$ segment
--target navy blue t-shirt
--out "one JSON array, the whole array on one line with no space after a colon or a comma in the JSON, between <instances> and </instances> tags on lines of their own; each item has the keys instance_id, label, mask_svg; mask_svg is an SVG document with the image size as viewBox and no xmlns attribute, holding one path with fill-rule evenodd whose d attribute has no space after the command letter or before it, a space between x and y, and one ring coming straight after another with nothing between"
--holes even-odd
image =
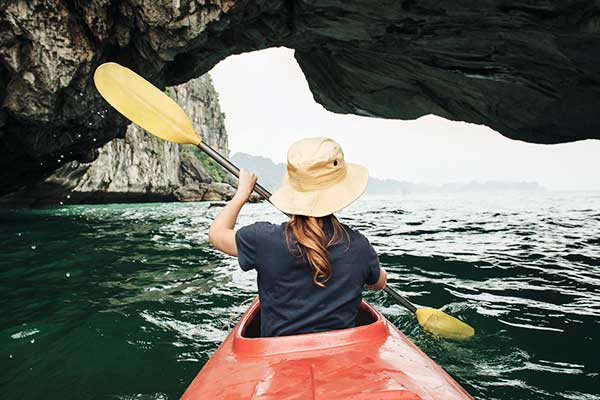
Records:
<instances>
[{"instance_id":1,"label":"navy blue t-shirt","mask_svg":"<svg viewBox=\"0 0 600 400\"><path fill-rule=\"evenodd\" d=\"M239 265L245 271L256 269L259 296L261 303L261 337L290 335L348 328L354 327L364 285L375 284L379 278L380 270L378 258L372 246L363 235L343 225L349 237L349 243L344 234L342 240L327 249L332 268L332 275L323 288L314 284L312 269L304 257L299 256L297 251L290 252L285 239L285 223L277 225L266 222L258 222L240 229L235 233ZM328 238L332 235L331 223L327 221L323 228Z\"/></svg>"}]
</instances>

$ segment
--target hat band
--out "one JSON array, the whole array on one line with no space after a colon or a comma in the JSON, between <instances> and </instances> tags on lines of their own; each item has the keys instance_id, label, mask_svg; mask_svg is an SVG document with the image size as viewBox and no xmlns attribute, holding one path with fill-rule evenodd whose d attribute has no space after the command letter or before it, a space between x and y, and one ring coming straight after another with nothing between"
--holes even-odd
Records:
<instances>
[{"instance_id":1,"label":"hat band","mask_svg":"<svg viewBox=\"0 0 600 400\"><path fill-rule=\"evenodd\" d=\"M288 167L289 182L294 189L301 192L313 191L326 189L343 180L347 172L345 165L341 168L339 168L325 175L318 177L310 176L312 177L307 177L294 171L291 171Z\"/></svg>"}]
</instances>

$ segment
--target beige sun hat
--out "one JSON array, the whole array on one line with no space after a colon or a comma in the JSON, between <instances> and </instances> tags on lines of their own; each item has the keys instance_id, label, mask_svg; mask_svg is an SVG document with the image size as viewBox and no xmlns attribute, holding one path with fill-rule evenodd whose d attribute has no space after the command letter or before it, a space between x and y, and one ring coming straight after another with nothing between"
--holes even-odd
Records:
<instances>
[{"instance_id":1,"label":"beige sun hat","mask_svg":"<svg viewBox=\"0 0 600 400\"><path fill-rule=\"evenodd\" d=\"M360 197L367 187L368 179L368 172L365 167L355 164L345 163L343 152L339 144L328 138L309 138L295 142L289 149L287 159L287 172L284 177L280 188L271 195L270 200L278 209L288 214L318 217L326 216L344 208Z\"/></svg>"}]
</instances>

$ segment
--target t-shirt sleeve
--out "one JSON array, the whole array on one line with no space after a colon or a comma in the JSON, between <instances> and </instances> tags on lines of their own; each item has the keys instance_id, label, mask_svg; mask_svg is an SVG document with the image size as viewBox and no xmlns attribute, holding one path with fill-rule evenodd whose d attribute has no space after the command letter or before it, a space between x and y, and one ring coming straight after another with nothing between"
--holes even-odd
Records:
<instances>
[{"instance_id":1,"label":"t-shirt sleeve","mask_svg":"<svg viewBox=\"0 0 600 400\"><path fill-rule=\"evenodd\" d=\"M236 231L235 238L238 255L238 262L242 270L247 271L256 267L257 242L258 244L257 235L257 225L252 223L251 225L245 226Z\"/></svg>"},{"instance_id":2,"label":"t-shirt sleeve","mask_svg":"<svg viewBox=\"0 0 600 400\"><path fill-rule=\"evenodd\" d=\"M380 265L379 261L378 256L371 244L367 242L367 259L366 266L367 270L365 282L368 285L372 285L376 283L379 279L380 275Z\"/></svg>"}]
</instances>

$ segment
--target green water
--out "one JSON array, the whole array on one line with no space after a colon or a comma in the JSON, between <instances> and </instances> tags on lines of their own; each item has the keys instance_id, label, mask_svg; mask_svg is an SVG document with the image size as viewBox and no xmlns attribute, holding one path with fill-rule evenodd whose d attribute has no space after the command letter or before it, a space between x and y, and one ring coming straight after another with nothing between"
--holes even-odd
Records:
<instances>
[{"instance_id":1,"label":"green water","mask_svg":"<svg viewBox=\"0 0 600 400\"><path fill-rule=\"evenodd\" d=\"M177 399L223 339L256 294L254 273L241 273L234 259L217 254L208 244L205 233L215 211L206 204L184 204L180 203L65 207L60 209L29 211L0 211L0 361L0 392L3 399ZM364 198L340 215L342 220L365 233L379 252L382 264L389 271L390 285L419 304L439 307L466 320L477 329L476 339L462 343L442 341L422 333L411 315L381 292L365 296L478 399L600 399L600 193L504 193L500 194L407 196L390 198ZM242 225L256 220L282 221L282 216L265 204L246 206L241 217Z\"/></svg>"}]
</instances>

